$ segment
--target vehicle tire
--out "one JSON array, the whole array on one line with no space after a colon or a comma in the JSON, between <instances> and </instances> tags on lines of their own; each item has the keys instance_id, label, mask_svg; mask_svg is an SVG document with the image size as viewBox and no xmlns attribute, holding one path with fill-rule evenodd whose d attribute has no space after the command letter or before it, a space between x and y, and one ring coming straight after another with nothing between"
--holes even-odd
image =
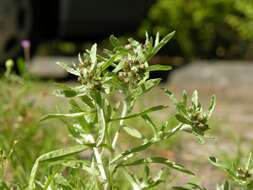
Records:
<instances>
[{"instance_id":1,"label":"vehicle tire","mask_svg":"<svg viewBox=\"0 0 253 190\"><path fill-rule=\"evenodd\" d=\"M31 0L0 0L0 63L9 58L16 58L21 55L22 51L20 44L22 40L30 39L32 33L33 13L31 4Z\"/></svg>"}]
</instances>

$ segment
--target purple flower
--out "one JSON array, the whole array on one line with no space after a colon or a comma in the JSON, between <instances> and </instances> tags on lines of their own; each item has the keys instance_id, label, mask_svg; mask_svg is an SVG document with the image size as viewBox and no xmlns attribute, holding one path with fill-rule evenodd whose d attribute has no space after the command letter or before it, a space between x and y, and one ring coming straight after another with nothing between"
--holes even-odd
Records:
<instances>
[{"instance_id":1,"label":"purple flower","mask_svg":"<svg viewBox=\"0 0 253 190\"><path fill-rule=\"evenodd\" d=\"M25 48L23 49L30 48L31 44L29 40L22 40L21 43L21 47Z\"/></svg>"}]
</instances>

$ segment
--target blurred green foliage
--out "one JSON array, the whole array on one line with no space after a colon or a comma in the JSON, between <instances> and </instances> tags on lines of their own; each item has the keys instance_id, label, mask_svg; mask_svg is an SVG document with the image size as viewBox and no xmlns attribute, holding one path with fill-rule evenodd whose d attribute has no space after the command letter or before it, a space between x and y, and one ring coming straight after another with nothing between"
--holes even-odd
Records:
<instances>
[{"instance_id":1,"label":"blurred green foliage","mask_svg":"<svg viewBox=\"0 0 253 190\"><path fill-rule=\"evenodd\" d=\"M45 112L46 108L43 107L42 100L47 97L47 93L44 89L48 90L50 85L29 79L24 63L19 59L16 64L12 59L6 62L6 71L4 75L0 77L0 146L0 190L8 190L7 186L17 190L19 186L22 190L27 181L27 177L29 174L35 159L40 155L50 149L58 147L58 145L61 141L62 137L60 135L51 135L56 134L54 124L50 128L46 128L38 122L38 118ZM14 74L13 69L14 65L17 64L19 71L24 77L19 76ZM39 101L42 105L38 105Z\"/></svg>"},{"instance_id":2,"label":"blurred green foliage","mask_svg":"<svg viewBox=\"0 0 253 190\"><path fill-rule=\"evenodd\" d=\"M177 30L175 45L166 48L165 51L174 54L182 55L186 58L198 57L203 58L253 58L253 0L175 0L158 0L151 9L146 19L139 30L139 35L143 36L146 30L153 33L160 32L163 36L170 30Z\"/></svg>"}]
</instances>

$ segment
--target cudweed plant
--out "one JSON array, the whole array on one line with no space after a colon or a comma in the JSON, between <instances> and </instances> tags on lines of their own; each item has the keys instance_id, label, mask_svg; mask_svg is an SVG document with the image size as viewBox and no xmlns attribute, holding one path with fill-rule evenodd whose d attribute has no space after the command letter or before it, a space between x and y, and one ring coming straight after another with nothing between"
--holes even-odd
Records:
<instances>
[{"instance_id":1,"label":"cudweed plant","mask_svg":"<svg viewBox=\"0 0 253 190\"><path fill-rule=\"evenodd\" d=\"M174 35L174 31L160 40L158 33L154 40L146 34L146 42L143 44L131 38L124 44L115 37L111 35L110 40L113 50L104 50L102 54L97 55L97 45L95 44L83 54L78 55L79 63L72 66L62 63L56 63L72 74L77 76L80 83L81 84L73 87L61 85L62 86L53 93L57 96L69 99L69 104L71 108L69 113L60 113L46 115L41 121L53 118L57 118L65 123L69 131L71 137L76 141L78 145L53 151L40 156L36 161L32 169L29 182L28 190L41 189L123 189L119 177L123 175L129 186L134 190L150 189L157 186L166 179L169 169L173 169L193 176L193 172L187 169L183 166L166 158L157 156L145 157L141 153L158 143L167 141L176 134L185 131L194 135L203 141L206 136L206 132L209 128L208 121L215 107L215 97L211 99L210 107L208 111L204 112L202 107L198 100L198 95L196 91L193 93L191 105L188 105L186 92L184 92L182 100L177 101L174 95L166 89L164 93L171 98L176 105L177 111L176 117L179 122L177 126L170 126L166 121L160 126L154 122L150 114L154 112L166 109L167 105L158 105L150 108L146 108L139 112L134 112L133 109L137 99L160 83L160 79L149 79L150 71L170 70L171 66L159 65L149 65L149 61ZM146 127L150 129L152 135L148 136L144 136L137 128L127 126L126 120L132 119L137 118L145 121ZM122 133L126 133L132 137L140 140L138 145L122 150L119 145L124 139L120 138ZM36 174L40 163L47 163L51 168L49 173L41 180L36 180ZM150 165L157 164L162 166L161 171L155 177L150 170ZM144 165L144 175L139 177L134 167L140 165ZM89 154L89 159L84 159L72 156L87 151ZM122 94L117 102L111 97L116 94ZM73 179L72 175L79 176L79 180L66 180ZM86 174L80 180L81 170Z\"/></svg>"},{"instance_id":2,"label":"cudweed plant","mask_svg":"<svg viewBox=\"0 0 253 190\"><path fill-rule=\"evenodd\" d=\"M238 162L234 161L225 162L221 161L214 157L210 157L209 159L212 164L217 167L225 171L226 173L231 179L230 181L224 181L226 182L222 185L217 187L217 190L230 190L234 189L239 188L243 190L252 190L253 188L253 176L252 178L253 172L253 162L252 153L250 153L247 160L243 166Z\"/></svg>"}]
</instances>

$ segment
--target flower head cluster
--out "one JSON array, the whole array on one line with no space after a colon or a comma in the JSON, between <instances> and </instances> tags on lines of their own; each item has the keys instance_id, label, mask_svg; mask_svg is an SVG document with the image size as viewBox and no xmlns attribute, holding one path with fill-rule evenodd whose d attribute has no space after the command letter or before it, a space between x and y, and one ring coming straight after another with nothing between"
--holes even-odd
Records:
<instances>
[{"instance_id":1,"label":"flower head cluster","mask_svg":"<svg viewBox=\"0 0 253 190\"><path fill-rule=\"evenodd\" d=\"M207 122L208 120L207 114L203 112L201 107L199 104L197 107L194 105L192 105L188 110L189 114L189 118L191 122L191 125L194 131L202 135L204 135L204 132L209 129L209 126Z\"/></svg>"},{"instance_id":2,"label":"flower head cluster","mask_svg":"<svg viewBox=\"0 0 253 190\"><path fill-rule=\"evenodd\" d=\"M120 80L124 81L126 83L136 84L142 80L144 76L145 72L145 66L142 62L141 64L137 61L128 61L130 62L125 62L123 67L121 71L118 72L118 76Z\"/></svg>"},{"instance_id":3,"label":"flower head cluster","mask_svg":"<svg viewBox=\"0 0 253 190\"><path fill-rule=\"evenodd\" d=\"M192 96L191 105L188 106L187 101L187 94L184 90L183 94L183 98L181 101L177 101L172 93L167 90L166 93L172 99L176 106L177 112L178 112L175 116L178 121L184 125L183 129L196 135L199 137L204 136L206 131L209 129L208 121L210 118L215 107L215 99L214 95L211 99L209 108L207 112L203 111L203 110L202 106L198 100L198 95L197 91L194 91Z\"/></svg>"},{"instance_id":4,"label":"flower head cluster","mask_svg":"<svg viewBox=\"0 0 253 190\"><path fill-rule=\"evenodd\" d=\"M71 97L72 94L77 95L83 94L87 92L95 90L106 93L110 93L112 89L122 90L122 88L130 90L137 88L141 83L145 83L149 78L149 72L152 71L166 70L170 70L172 68L169 66L154 65L149 66L148 62L150 58L154 56L159 50L164 45L174 36L174 31L166 36L160 41L159 38L159 33L156 37L154 44L153 40L147 36L145 44L143 44L131 38L129 39L126 45L113 36L110 37L110 41L113 46L113 50L104 50L102 54L100 55L97 54L97 45L95 44L88 50L83 54L79 54L79 64L76 64L72 67L62 63L57 63L70 73L76 75L82 86L74 89L67 89L68 92L71 91ZM58 91L58 95L67 94L62 91Z\"/></svg>"},{"instance_id":5,"label":"flower head cluster","mask_svg":"<svg viewBox=\"0 0 253 190\"><path fill-rule=\"evenodd\" d=\"M85 88L92 90L96 89L97 90L101 90L102 88L102 83L103 77L102 72L99 72L98 64L96 58L97 57L93 57L92 54L96 54L96 43L91 49L91 51L87 53L84 54L83 57L79 54L79 62L78 67L77 65L80 74L79 75L78 79L81 83L83 85L87 87Z\"/></svg>"},{"instance_id":6,"label":"flower head cluster","mask_svg":"<svg viewBox=\"0 0 253 190\"><path fill-rule=\"evenodd\" d=\"M250 171L240 168L238 170L237 168L236 177L239 178L241 180L245 181L251 178L252 177L252 173L251 175Z\"/></svg>"}]
</instances>

